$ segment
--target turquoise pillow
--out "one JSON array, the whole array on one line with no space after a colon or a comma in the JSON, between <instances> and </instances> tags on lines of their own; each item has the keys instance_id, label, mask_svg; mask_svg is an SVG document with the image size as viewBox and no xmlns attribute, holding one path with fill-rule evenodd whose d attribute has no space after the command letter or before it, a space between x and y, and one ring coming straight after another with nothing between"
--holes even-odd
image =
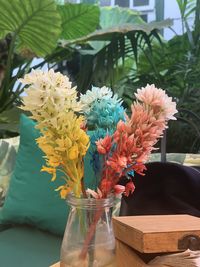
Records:
<instances>
[{"instance_id":1,"label":"turquoise pillow","mask_svg":"<svg viewBox=\"0 0 200 267\"><path fill-rule=\"evenodd\" d=\"M44 172L40 172L41 167L46 163L43 158L44 154L38 147L35 140L39 135L39 133L34 127L36 122L34 122L24 115L22 115L20 122L20 143L15 166L14 172L11 178L10 184L3 208L0 212L0 224L27 224L35 226L38 228L49 231L56 234L63 235L69 211L69 208L64 200L60 199L59 193L54 190L56 188L60 185L61 179L57 179L55 182L51 182L51 175ZM93 181L93 177L88 159L85 163L85 175L88 188Z\"/></svg>"}]
</instances>

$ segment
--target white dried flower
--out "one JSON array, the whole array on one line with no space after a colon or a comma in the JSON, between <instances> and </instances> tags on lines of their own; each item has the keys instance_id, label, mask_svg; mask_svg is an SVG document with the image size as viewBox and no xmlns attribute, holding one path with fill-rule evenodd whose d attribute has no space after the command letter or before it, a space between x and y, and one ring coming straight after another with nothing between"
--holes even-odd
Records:
<instances>
[{"instance_id":1,"label":"white dried flower","mask_svg":"<svg viewBox=\"0 0 200 267\"><path fill-rule=\"evenodd\" d=\"M109 99L113 97L113 93L110 88L104 86L100 88L98 87L92 87L92 89L87 91L84 95L82 93L80 100L83 106L83 110L85 111L89 111L94 101L95 101L103 99ZM117 95L115 95L116 97L117 99Z\"/></svg>"},{"instance_id":2,"label":"white dried flower","mask_svg":"<svg viewBox=\"0 0 200 267\"><path fill-rule=\"evenodd\" d=\"M55 125L57 118L61 112L67 112L71 110L79 112L82 111L82 107L81 103L77 101L77 92L75 87L72 87L72 83L70 82L68 77L63 75L59 72L55 72L52 69L46 72L41 70L33 70L30 74L25 75L24 79L19 79L22 83L29 86L25 91L26 95L22 98L23 100L23 104L22 109L30 111L32 114L32 118L38 121L39 127L47 123L51 123Z\"/></svg>"}]
</instances>

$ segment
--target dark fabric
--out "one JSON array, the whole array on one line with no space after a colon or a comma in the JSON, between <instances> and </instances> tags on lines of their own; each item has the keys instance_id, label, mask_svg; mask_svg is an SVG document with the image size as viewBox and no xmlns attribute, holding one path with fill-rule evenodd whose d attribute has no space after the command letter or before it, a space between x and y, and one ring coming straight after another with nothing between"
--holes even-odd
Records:
<instances>
[{"instance_id":1,"label":"dark fabric","mask_svg":"<svg viewBox=\"0 0 200 267\"><path fill-rule=\"evenodd\" d=\"M136 174L133 180L136 187L134 193L128 197L123 197L121 207L120 214L121 216L144 215L156 215L179 214L187 214L200 217L200 167L189 167L174 163L168 163L154 162L146 165L147 167L146 176L141 176Z\"/></svg>"}]
</instances>

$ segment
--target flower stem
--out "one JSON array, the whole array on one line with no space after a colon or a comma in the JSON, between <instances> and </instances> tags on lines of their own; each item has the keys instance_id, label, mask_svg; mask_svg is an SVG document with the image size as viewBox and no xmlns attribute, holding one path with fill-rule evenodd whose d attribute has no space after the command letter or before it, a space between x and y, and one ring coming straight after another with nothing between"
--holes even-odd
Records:
<instances>
[{"instance_id":1,"label":"flower stem","mask_svg":"<svg viewBox=\"0 0 200 267\"><path fill-rule=\"evenodd\" d=\"M81 190L84 197L85 198L87 198L87 196L84 183L84 178L82 178L81 181Z\"/></svg>"},{"instance_id":2,"label":"flower stem","mask_svg":"<svg viewBox=\"0 0 200 267\"><path fill-rule=\"evenodd\" d=\"M95 233L96 226L98 222L102 215L103 211L102 207L101 209L98 210L95 215L94 220L91 224L87 233L86 236L83 246L82 250L79 256L80 259L85 259L88 251L88 247Z\"/></svg>"}]
</instances>

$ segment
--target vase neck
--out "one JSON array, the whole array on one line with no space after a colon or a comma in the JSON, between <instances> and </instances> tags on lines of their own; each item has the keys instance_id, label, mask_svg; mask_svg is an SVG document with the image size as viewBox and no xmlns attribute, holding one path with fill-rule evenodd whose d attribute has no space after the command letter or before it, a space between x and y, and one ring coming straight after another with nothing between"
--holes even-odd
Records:
<instances>
[{"instance_id":1,"label":"vase neck","mask_svg":"<svg viewBox=\"0 0 200 267\"><path fill-rule=\"evenodd\" d=\"M77 198L71 194L67 196L67 203L71 206L76 207L82 209L94 209L109 208L113 207L114 203L114 198L115 197L111 196L108 198L103 199L85 198Z\"/></svg>"}]
</instances>

